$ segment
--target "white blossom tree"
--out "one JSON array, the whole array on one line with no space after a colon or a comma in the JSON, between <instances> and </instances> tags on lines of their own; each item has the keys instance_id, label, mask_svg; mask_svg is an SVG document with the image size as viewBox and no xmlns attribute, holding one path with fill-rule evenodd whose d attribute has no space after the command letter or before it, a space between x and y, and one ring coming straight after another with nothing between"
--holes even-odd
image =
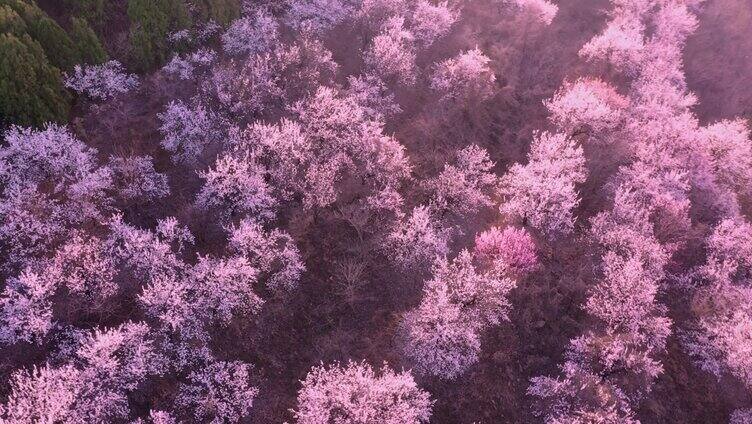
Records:
<instances>
[{"instance_id":1,"label":"white blossom tree","mask_svg":"<svg viewBox=\"0 0 752 424\"><path fill-rule=\"evenodd\" d=\"M76 65L71 75L67 75L65 79L65 86L77 92L97 100L106 100L130 91L137 87L139 83L138 77L133 74L126 74L121 63L113 60L99 65L90 65L86 66Z\"/></svg>"}]
</instances>

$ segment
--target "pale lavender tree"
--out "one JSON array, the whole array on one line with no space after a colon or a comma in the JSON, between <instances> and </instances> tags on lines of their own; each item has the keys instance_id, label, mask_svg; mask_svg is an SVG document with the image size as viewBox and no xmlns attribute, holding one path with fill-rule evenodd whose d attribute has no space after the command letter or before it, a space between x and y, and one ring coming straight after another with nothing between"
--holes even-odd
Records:
<instances>
[{"instance_id":1,"label":"pale lavender tree","mask_svg":"<svg viewBox=\"0 0 752 424\"><path fill-rule=\"evenodd\" d=\"M267 11L259 8L255 13L241 17L233 22L227 30L222 36L223 47L225 52L231 54L246 54L253 55L267 52L275 48L278 43L279 33L278 29L279 25L274 17Z\"/></svg>"},{"instance_id":2,"label":"pale lavender tree","mask_svg":"<svg viewBox=\"0 0 752 424\"><path fill-rule=\"evenodd\" d=\"M64 83L67 88L96 100L107 100L128 92L136 88L139 84L138 77L134 74L127 74L124 70L120 62L112 60L99 65L75 65L72 75L66 75Z\"/></svg>"},{"instance_id":3,"label":"pale lavender tree","mask_svg":"<svg viewBox=\"0 0 752 424\"><path fill-rule=\"evenodd\" d=\"M348 19L353 14L353 6L350 2L341 0L295 0L290 3L290 7L285 17L286 23L292 27L298 29L309 29L316 32L321 32L326 31Z\"/></svg>"},{"instance_id":4,"label":"pale lavender tree","mask_svg":"<svg viewBox=\"0 0 752 424\"><path fill-rule=\"evenodd\" d=\"M9 279L0 299L0 343L11 344L21 341L40 344L44 341L44 337L51 331L55 324L53 318L52 299L58 287L57 282L53 279L48 278L26 270L16 278Z\"/></svg>"},{"instance_id":5,"label":"pale lavender tree","mask_svg":"<svg viewBox=\"0 0 752 424\"><path fill-rule=\"evenodd\" d=\"M193 413L190 419L216 424L225 423L236 423L248 416L258 393L258 389L251 385L250 379L251 365L241 362L224 362L218 361L188 375L186 383L181 384L176 403L180 406L186 408Z\"/></svg>"},{"instance_id":6,"label":"pale lavender tree","mask_svg":"<svg viewBox=\"0 0 752 424\"><path fill-rule=\"evenodd\" d=\"M196 77L197 71L202 72L216 60L217 54L214 50L206 48L201 48L191 53L183 55L176 54L162 69L165 72L171 75L175 75L182 80L190 80Z\"/></svg>"},{"instance_id":7,"label":"pale lavender tree","mask_svg":"<svg viewBox=\"0 0 752 424\"><path fill-rule=\"evenodd\" d=\"M113 188L118 198L125 202L134 201L151 201L165 197L170 194L170 189L166 175L157 172L154 168L153 159L149 156L112 156L109 161L108 166L111 171L113 184Z\"/></svg>"},{"instance_id":8,"label":"pale lavender tree","mask_svg":"<svg viewBox=\"0 0 752 424\"><path fill-rule=\"evenodd\" d=\"M207 147L219 145L224 141L225 135L224 124L221 118L214 112L199 102L189 105L179 100L170 102L165 111L158 115L161 122L160 131L163 135L162 146L169 151L174 162L189 165L195 165L201 158Z\"/></svg>"},{"instance_id":9,"label":"pale lavender tree","mask_svg":"<svg viewBox=\"0 0 752 424\"><path fill-rule=\"evenodd\" d=\"M67 233L79 226L99 222L110 212L112 204L111 194L112 178L109 168L98 166L97 151L88 147L65 127L51 124L40 130L13 127L5 133L6 146L0 149L0 180L3 184L0 206L0 236L9 257L4 266L14 268L14 273L25 267L23 263L31 263L37 258L48 254L54 246L64 240Z\"/></svg>"},{"instance_id":10,"label":"pale lavender tree","mask_svg":"<svg viewBox=\"0 0 752 424\"><path fill-rule=\"evenodd\" d=\"M161 239L154 232L135 227L124 222L121 215L114 215L107 223L110 233L106 242L108 254L116 260L137 280L146 282L153 278L160 276L175 276L184 273L187 265L179 259L170 244L172 240Z\"/></svg>"}]
</instances>

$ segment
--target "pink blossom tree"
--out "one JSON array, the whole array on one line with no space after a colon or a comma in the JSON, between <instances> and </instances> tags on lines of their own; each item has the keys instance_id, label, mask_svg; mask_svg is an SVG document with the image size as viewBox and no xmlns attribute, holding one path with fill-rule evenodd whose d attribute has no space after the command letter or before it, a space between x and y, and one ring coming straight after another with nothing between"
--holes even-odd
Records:
<instances>
[{"instance_id":1,"label":"pink blossom tree","mask_svg":"<svg viewBox=\"0 0 752 424\"><path fill-rule=\"evenodd\" d=\"M211 77L204 84L204 92L213 97L223 110L240 118L245 117L252 117L268 109L272 102L283 99L284 93L280 85L280 65L272 54L266 53L252 56L245 61L224 63L217 66L213 69Z\"/></svg>"},{"instance_id":2,"label":"pink blossom tree","mask_svg":"<svg viewBox=\"0 0 752 424\"><path fill-rule=\"evenodd\" d=\"M221 216L226 220L241 216L249 215L261 220L269 220L274 218L277 202L264 178L264 169L250 160L227 155L223 155L217 159L213 168L198 174L205 182L197 197L197 203L200 207L210 210L214 208L219 209Z\"/></svg>"},{"instance_id":3,"label":"pink blossom tree","mask_svg":"<svg viewBox=\"0 0 752 424\"><path fill-rule=\"evenodd\" d=\"M424 206L420 206L413 209L409 216L399 222L388 236L385 242L385 247L390 257L400 266L406 269L421 269L429 267L438 257L444 257L448 252L449 233L435 220L430 209Z\"/></svg>"},{"instance_id":4,"label":"pink blossom tree","mask_svg":"<svg viewBox=\"0 0 752 424\"><path fill-rule=\"evenodd\" d=\"M696 322L690 324L682 337L686 350L700 368L720 378L727 374L734 376L744 383L748 388L752 390L752 364L749 353L752 348L752 292L749 285L752 272L752 225L738 218L721 221L707 240L707 260L697 271L697 277L705 283L696 293L695 298L708 304L708 307L700 308Z\"/></svg>"},{"instance_id":5,"label":"pink blossom tree","mask_svg":"<svg viewBox=\"0 0 752 424\"><path fill-rule=\"evenodd\" d=\"M303 133L308 140L310 148L305 166L305 180L304 204L309 207L325 207L337 201L341 186L347 175L363 180L369 192L380 191L386 188L393 188L409 178L410 168L403 146L395 139L384 134L382 122L369 120L364 111L354 99L342 96L332 89L320 87L311 98L298 104L295 109Z\"/></svg>"},{"instance_id":6,"label":"pink blossom tree","mask_svg":"<svg viewBox=\"0 0 752 424\"><path fill-rule=\"evenodd\" d=\"M503 273L518 277L528 274L538 266L538 260L534 241L528 232L522 228L507 227L502 230L496 226L488 230L478 234L475 239L475 247L473 252L476 259L488 269L494 268Z\"/></svg>"},{"instance_id":7,"label":"pink blossom tree","mask_svg":"<svg viewBox=\"0 0 752 424\"><path fill-rule=\"evenodd\" d=\"M424 47L432 44L438 39L448 33L453 25L459 19L459 12L450 7L446 1L435 4L425 0L421 0L415 4L414 8L409 18L411 31L414 35L417 43Z\"/></svg>"},{"instance_id":8,"label":"pink blossom tree","mask_svg":"<svg viewBox=\"0 0 752 424\"><path fill-rule=\"evenodd\" d=\"M304 27L297 36L294 42L281 48L276 54L281 82L284 92L284 96L290 103L309 96L318 89L319 85L332 85L339 66L334 60L331 52L310 28Z\"/></svg>"},{"instance_id":9,"label":"pink blossom tree","mask_svg":"<svg viewBox=\"0 0 752 424\"><path fill-rule=\"evenodd\" d=\"M392 17L385 22L380 32L372 41L368 49L364 54L364 61L369 70L383 79L390 81L394 80L406 85L412 85L416 79L416 73L414 35L404 28L405 22L403 17Z\"/></svg>"},{"instance_id":10,"label":"pink blossom tree","mask_svg":"<svg viewBox=\"0 0 752 424\"><path fill-rule=\"evenodd\" d=\"M83 184L90 174L95 174L99 171L96 157L97 151L87 146L65 127L51 124L41 130L13 127L3 135L7 145L0 150L0 177L7 188L30 187L44 183L51 183L55 191L71 191L77 183ZM100 177L107 176L96 174Z\"/></svg>"},{"instance_id":11,"label":"pink blossom tree","mask_svg":"<svg viewBox=\"0 0 752 424\"><path fill-rule=\"evenodd\" d=\"M750 133L746 123L741 120L725 120L701 129L700 139L707 148L712 158L712 166L715 174L721 183L732 189L740 196L750 196L750 181L752 181L752 144L750 140Z\"/></svg>"},{"instance_id":12,"label":"pink blossom tree","mask_svg":"<svg viewBox=\"0 0 752 424\"><path fill-rule=\"evenodd\" d=\"M424 374L436 376L443 379L452 380L463 373L478 361L478 356L481 350L480 335L477 328L477 324L464 317L462 307L451 300L447 290L433 290L430 294L425 293L419 306L405 314L400 329L404 338L402 350L416 370Z\"/></svg>"},{"instance_id":13,"label":"pink blossom tree","mask_svg":"<svg viewBox=\"0 0 752 424\"><path fill-rule=\"evenodd\" d=\"M365 74L357 77L353 76L348 76L348 87L347 92L348 96L354 99L363 110L367 117L374 120L379 121L402 112L392 93L390 93L385 83L379 78L373 75Z\"/></svg>"},{"instance_id":14,"label":"pink blossom tree","mask_svg":"<svg viewBox=\"0 0 752 424\"><path fill-rule=\"evenodd\" d=\"M477 48L459 54L454 58L448 59L437 64L431 79L431 88L436 91L445 99L454 99L465 100L475 98L482 100L487 98L493 94L495 79L495 75L488 65L491 60Z\"/></svg>"},{"instance_id":15,"label":"pink blossom tree","mask_svg":"<svg viewBox=\"0 0 752 424\"><path fill-rule=\"evenodd\" d=\"M604 251L601 280L592 288L584 308L595 320L595 326L583 336L573 339L567 352L567 361L561 366L564 378L538 377L531 380L530 393L540 398L539 411L551 420L579 415L583 410L595 417L615 416L627 422L635 422L631 408L644 398L663 369L657 355L662 353L671 330L671 320L664 316L665 308L658 304L655 299L668 259L668 253L655 238L654 227L649 218L651 210L642 197L628 187L622 186L617 189L612 209L593 218L591 232L593 240ZM599 397L590 397L587 393L598 393Z\"/></svg>"},{"instance_id":16,"label":"pink blossom tree","mask_svg":"<svg viewBox=\"0 0 752 424\"><path fill-rule=\"evenodd\" d=\"M86 308L97 309L103 301L115 295L119 288L115 281L115 277L118 271L115 262L108 252L104 241L95 237L86 237L80 234L75 234L72 238L57 250L53 259L46 271L48 277L57 280L59 284L67 288L70 296L81 299Z\"/></svg>"},{"instance_id":17,"label":"pink blossom tree","mask_svg":"<svg viewBox=\"0 0 752 424\"><path fill-rule=\"evenodd\" d=\"M506 319L511 306L507 299L508 293L515 287L516 283L493 272L478 273L473 264L473 255L465 249L451 263L446 260L437 260L433 273L433 278L425 283L423 298L419 306L406 314L402 323L403 351L420 372L446 379L453 379L475 363L480 350L479 333L485 328Z\"/></svg>"},{"instance_id":18,"label":"pink blossom tree","mask_svg":"<svg viewBox=\"0 0 752 424\"><path fill-rule=\"evenodd\" d=\"M125 267L132 276L140 281L147 281L158 276L172 276L179 275L184 272L187 265L178 258L171 245L172 240L163 239L153 232L135 227L124 222L122 216L116 214L107 222L110 232L106 244L109 255Z\"/></svg>"},{"instance_id":19,"label":"pink blossom tree","mask_svg":"<svg viewBox=\"0 0 752 424\"><path fill-rule=\"evenodd\" d=\"M571 135L583 132L587 133L591 140L603 140L623 122L623 115L628 104L627 99L617 93L613 87L599 80L593 79L580 79L572 83L567 83L549 100L544 103L551 114L550 119L559 129Z\"/></svg>"},{"instance_id":20,"label":"pink blossom tree","mask_svg":"<svg viewBox=\"0 0 752 424\"><path fill-rule=\"evenodd\" d=\"M392 17L402 16L406 15L411 5L406 0L363 0L355 15L367 25L377 29Z\"/></svg>"},{"instance_id":21,"label":"pink blossom tree","mask_svg":"<svg viewBox=\"0 0 752 424\"><path fill-rule=\"evenodd\" d=\"M598 373L583 366L573 353L568 353L568 360L561 367L564 375L560 378L542 377L535 377L531 379L531 385L528 389L527 394L539 399L536 406L538 414L542 416L545 422L580 423L586 422L599 423L609 423L638 424L639 422L628 402L623 399L623 394L619 388L602 377Z\"/></svg>"},{"instance_id":22,"label":"pink blossom tree","mask_svg":"<svg viewBox=\"0 0 752 424\"><path fill-rule=\"evenodd\" d=\"M619 7L613 12L616 17L608 23L603 31L584 45L579 54L590 60L606 61L621 71L630 74L636 73L639 66L643 59L643 52L645 48L643 35L645 28L639 17L641 10L631 11L626 7Z\"/></svg>"},{"instance_id":23,"label":"pink blossom tree","mask_svg":"<svg viewBox=\"0 0 752 424\"><path fill-rule=\"evenodd\" d=\"M752 389L752 361L749 356L752 351L752 311L749 303L734 308L730 311L701 319L694 328L685 334L685 348L689 354L700 368L714 375L719 379L727 373L739 379L748 389Z\"/></svg>"},{"instance_id":24,"label":"pink blossom tree","mask_svg":"<svg viewBox=\"0 0 752 424\"><path fill-rule=\"evenodd\" d=\"M253 267L245 257L234 257L227 259L218 259L203 257L191 271L190 280L191 289L196 290L195 299L201 314L209 314L211 319L227 326L233 317L242 316L251 316L258 312L264 302L254 291L253 285L257 280L260 271Z\"/></svg>"},{"instance_id":25,"label":"pink blossom tree","mask_svg":"<svg viewBox=\"0 0 752 424\"><path fill-rule=\"evenodd\" d=\"M46 335L51 331L54 325L52 306L52 299L58 286L55 280L30 272L24 272L18 277L9 280L0 298L0 342L10 344L21 341L41 343Z\"/></svg>"},{"instance_id":26,"label":"pink blossom tree","mask_svg":"<svg viewBox=\"0 0 752 424\"><path fill-rule=\"evenodd\" d=\"M701 267L700 272L716 285L737 285L746 286L752 273L752 226L747 221L738 218L724 220L718 223L712 234L707 238L707 257L706 264Z\"/></svg>"},{"instance_id":27,"label":"pink blossom tree","mask_svg":"<svg viewBox=\"0 0 752 424\"><path fill-rule=\"evenodd\" d=\"M738 409L732 412L729 422L729 424L747 424L752 423L752 409L746 408L748 409Z\"/></svg>"},{"instance_id":28,"label":"pink blossom tree","mask_svg":"<svg viewBox=\"0 0 752 424\"><path fill-rule=\"evenodd\" d=\"M149 376L160 372L160 365L148 337L148 325L129 323L107 330L95 330L86 337L70 362L58 367L47 365L41 368L33 368L31 372L24 370L15 372L11 381L11 392L5 405L4 417L13 422L89 422L118 421L126 419L130 413L128 395Z\"/></svg>"},{"instance_id":29,"label":"pink blossom tree","mask_svg":"<svg viewBox=\"0 0 752 424\"><path fill-rule=\"evenodd\" d=\"M304 133L299 123L285 119L274 125L257 122L240 131L231 131L230 140L231 148L239 154L247 155L249 159L259 164L265 171L265 177L270 180L269 188L273 191L275 198L286 201L306 191L305 184L305 167L310 159L312 148L311 140Z\"/></svg>"},{"instance_id":30,"label":"pink blossom tree","mask_svg":"<svg viewBox=\"0 0 752 424\"><path fill-rule=\"evenodd\" d=\"M418 388L409 372L395 373L386 365L377 373L367 364L350 362L345 366L335 364L329 367L320 366L313 368L302 382L302 387L298 394L298 407L295 413L298 424L308 424L334 422L345 424L367 423L404 424L427 423L431 414L432 402L428 393Z\"/></svg>"},{"instance_id":31,"label":"pink blossom tree","mask_svg":"<svg viewBox=\"0 0 752 424\"><path fill-rule=\"evenodd\" d=\"M574 224L573 210L580 202L575 186L585 181L587 174L582 148L576 145L574 141L563 134L543 133L536 135L532 143L527 165L516 164L511 167L508 173L501 178L499 192L502 197L500 211L511 218L520 220L551 236L572 233Z\"/></svg>"},{"instance_id":32,"label":"pink blossom tree","mask_svg":"<svg viewBox=\"0 0 752 424\"><path fill-rule=\"evenodd\" d=\"M639 257L623 258L613 252L608 252L603 258L604 277L602 283L595 286L586 303L584 309L592 316L602 321L611 332L620 332L639 335L645 339L649 348L656 347L661 350L670 331L670 320L661 316L663 309L654 301L658 290L658 281L643 265Z\"/></svg>"},{"instance_id":33,"label":"pink blossom tree","mask_svg":"<svg viewBox=\"0 0 752 424\"><path fill-rule=\"evenodd\" d=\"M439 175L427 181L425 185L431 196L431 207L443 214L448 212L457 216L462 217L476 213L481 209L492 205L491 195L498 179L492 171L494 164L490 159L486 150L475 145L471 145L458 151L453 162L445 164L444 168Z\"/></svg>"},{"instance_id":34,"label":"pink blossom tree","mask_svg":"<svg viewBox=\"0 0 752 424\"><path fill-rule=\"evenodd\" d=\"M229 248L231 252L247 259L252 266L259 270L261 277L267 286L274 291L285 292L297 287L301 276L306 269L298 249L290 235L278 229L267 231L257 222L252 220L242 220L237 226L229 228Z\"/></svg>"},{"instance_id":35,"label":"pink blossom tree","mask_svg":"<svg viewBox=\"0 0 752 424\"><path fill-rule=\"evenodd\" d=\"M513 6L522 10L523 12L528 13L537 20L546 25L550 25L558 11L558 6L551 2L546 0L505 0L505 2Z\"/></svg>"},{"instance_id":36,"label":"pink blossom tree","mask_svg":"<svg viewBox=\"0 0 752 424\"><path fill-rule=\"evenodd\" d=\"M40 368L34 367L30 371L24 370L15 371L10 379L10 393L6 404L0 410L0 417L11 422L60 422L71 421L79 416L72 410L83 387L80 383L80 374L73 366L68 365L60 368L53 368L46 366Z\"/></svg>"},{"instance_id":37,"label":"pink blossom tree","mask_svg":"<svg viewBox=\"0 0 752 424\"><path fill-rule=\"evenodd\" d=\"M111 171L113 183L113 188L118 198L124 201L130 201L135 200L148 201L163 198L170 194L170 189L166 175L157 172L154 168L153 161L150 156L124 156L120 157L112 156L109 161L108 166Z\"/></svg>"},{"instance_id":38,"label":"pink blossom tree","mask_svg":"<svg viewBox=\"0 0 752 424\"><path fill-rule=\"evenodd\" d=\"M166 242L171 244L174 250L181 251L187 246L195 244L195 239L193 235L187 227L180 224L178 220L174 217L169 217L158 220L156 228L156 232L161 239Z\"/></svg>"}]
</instances>

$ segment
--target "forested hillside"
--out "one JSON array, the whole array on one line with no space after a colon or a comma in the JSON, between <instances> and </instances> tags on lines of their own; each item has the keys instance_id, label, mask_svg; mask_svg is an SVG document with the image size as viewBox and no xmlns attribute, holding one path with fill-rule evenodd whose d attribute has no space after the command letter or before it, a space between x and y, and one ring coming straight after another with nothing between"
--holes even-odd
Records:
<instances>
[{"instance_id":1,"label":"forested hillside","mask_svg":"<svg viewBox=\"0 0 752 424\"><path fill-rule=\"evenodd\" d=\"M576 424L688 423L752 424L752 119L752 2L739 0L0 0L0 423L298 423L302 424L519 423Z\"/></svg>"}]
</instances>

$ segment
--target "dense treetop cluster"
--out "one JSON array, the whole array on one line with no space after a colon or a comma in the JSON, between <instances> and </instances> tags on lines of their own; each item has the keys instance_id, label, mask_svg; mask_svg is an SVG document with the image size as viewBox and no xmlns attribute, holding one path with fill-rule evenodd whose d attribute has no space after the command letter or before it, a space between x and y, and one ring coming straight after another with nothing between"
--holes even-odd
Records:
<instances>
[{"instance_id":1,"label":"dense treetop cluster","mask_svg":"<svg viewBox=\"0 0 752 424\"><path fill-rule=\"evenodd\" d=\"M683 47L697 27L703 0L610 0L603 22L577 48L581 69L546 92L535 83L523 94L531 46L555 26L562 6L547 0L434 1L424 0L66 0L56 6L29 0L0 0L0 357L0 423L180 423L295 422L303 424L398 424L438 422L542 422L554 424L672 422L670 398L683 396L675 376L692 373L707 387L727 387L730 393L706 422L752 423L752 230L748 217L752 182L752 143L747 123L739 117L704 124L694 112L698 97L688 89L683 68ZM523 111L513 139L524 143L515 157L501 118L490 113L502 103ZM501 20L518 35L505 49L486 41L484 19ZM519 403L496 407L510 391Z\"/></svg>"}]
</instances>

